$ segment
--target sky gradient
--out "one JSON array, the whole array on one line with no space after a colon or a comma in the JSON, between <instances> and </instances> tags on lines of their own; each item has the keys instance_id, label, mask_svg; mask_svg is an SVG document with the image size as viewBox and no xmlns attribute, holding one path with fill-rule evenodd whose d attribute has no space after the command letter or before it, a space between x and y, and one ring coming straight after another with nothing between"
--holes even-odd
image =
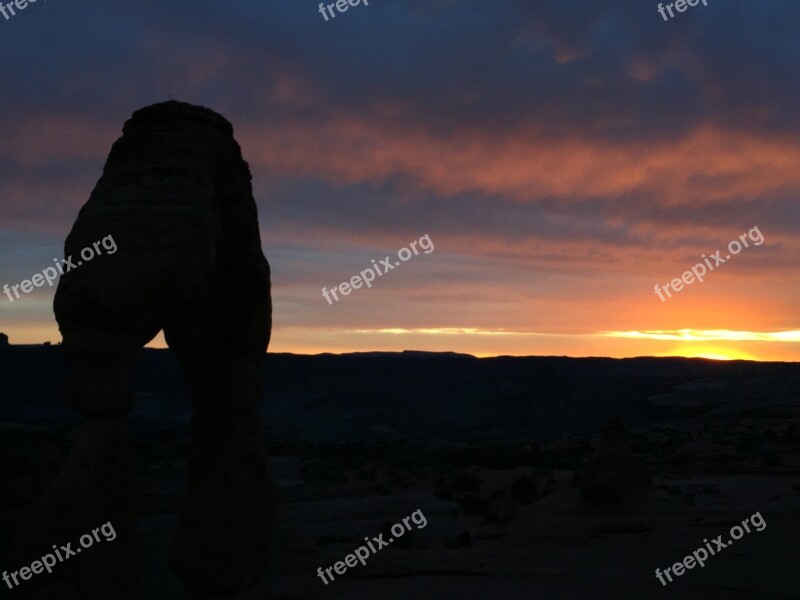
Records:
<instances>
[{"instance_id":1,"label":"sky gradient","mask_svg":"<svg viewBox=\"0 0 800 600\"><path fill-rule=\"evenodd\" d=\"M0 286L17 284L52 264L81 206L87 200L126 118L139 107L171 98L208 106L228 117L251 168L265 252L272 266L274 325L271 351L308 353L414 349L490 355L655 356L673 355L800 361L800 317L797 276L800 265L800 4L795 0L710 0L664 23L654 2L638 0L483 1L375 0L325 22L315 2L262 0L91 3L76 1L34 3L8 21L0 17L0 137ZM0 294L0 328L15 344L61 340L51 310L55 288L43 287L13 303ZM331 305L320 294L426 234L436 247ZM764 243L749 247L662 303L655 291L701 261L757 226Z\"/></svg>"}]
</instances>

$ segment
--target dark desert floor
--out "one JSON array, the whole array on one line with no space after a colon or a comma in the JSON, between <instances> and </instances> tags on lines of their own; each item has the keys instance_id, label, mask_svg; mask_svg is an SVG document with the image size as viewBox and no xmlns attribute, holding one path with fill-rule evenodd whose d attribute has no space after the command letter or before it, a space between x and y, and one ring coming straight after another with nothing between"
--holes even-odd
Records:
<instances>
[{"instance_id":1,"label":"dark desert floor","mask_svg":"<svg viewBox=\"0 0 800 600\"><path fill-rule=\"evenodd\" d=\"M456 356L372 355L341 357L271 357L265 369L264 421L278 497L278 516L270 567L256 598L647 598L800 598L800 575L795 567L800 519L800 369L794 364L718 363L684 359L621 361L544 358L479 360ZM145 352L139 379L140 399L129 430L137 452L145 594L151 600L181 598L182 588L167 563L187 466L187 411L179 391L169 391L179 378L167 352ZM7 532L56 474L68 451L71 417L53 407L53 418L44 418L40 404L34 413L5 401L2 438L4 480L0 531ZM373 538L419 508L427 522L325 586L315 573L343 559L368 537ZM681 560L699 547L757 512L767 524L663 587L653 575ZM624 475L632 470L644 473L650 484L628 486ZM58 362L41 356L57 352L52 348L35 351L58 375ZM5 377L5 391L14 392L14 375ZM616 393L607 382L627 381ZM442 404L449 405L449 420L442 418ZM5 357L5 369L21 358ZM158 417L155 406L163 406L166 417Z\"/></svg>"}]
</instances>

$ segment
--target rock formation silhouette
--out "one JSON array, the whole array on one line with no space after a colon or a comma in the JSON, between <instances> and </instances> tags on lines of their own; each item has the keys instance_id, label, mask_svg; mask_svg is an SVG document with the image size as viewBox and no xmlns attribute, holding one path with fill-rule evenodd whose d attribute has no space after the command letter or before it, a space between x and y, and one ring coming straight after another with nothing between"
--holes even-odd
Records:
<instances>
[{"instance_id":1,"label":"rock formation silhouette","mask_svg":"<svg viewBox=\"0 0 800 600\"><path fill-rule=\"evenodd\" d=\"M132 456L126 441L124 418L135 402L128 375L143 346L163 330L168 344L179 359L193 402L188 494L179 514L172 567L193 595L239 593L253 588L264 574L274 508L273 491L259 417L259 373L271 332L270 268L262 250L250 171L234 138L232 126L225 118L206 108L172 101L141 108L125 123L122 136L114 143L101 177L66 240L64 256L72 256L76 267L62 275L53 306L63 338L62 351L71 373L65 387L65 402L85 416L68 463L35 512L40 533L50 532L44 547L74 539L111 520L119 537L64 563L82 598L137 598L137 529L132 484ZM81 250L110 235L119 250L79 264Z\"/></svg>"}]
</instances>

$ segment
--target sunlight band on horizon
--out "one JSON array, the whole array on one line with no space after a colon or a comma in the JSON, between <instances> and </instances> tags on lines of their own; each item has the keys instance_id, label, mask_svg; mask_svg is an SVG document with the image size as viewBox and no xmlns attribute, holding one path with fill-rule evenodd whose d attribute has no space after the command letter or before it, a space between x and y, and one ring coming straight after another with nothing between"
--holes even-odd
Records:
<instances>
[{"instance_id":1,"label":"sunlight band on horizon","mask_svg":"<svg viewBox=\"0 0 800 600\"><path fill-rule=\"evenodd\" d=\"M676 330L614 331L580 334L551 333L484 329L465 327L443 327L441 328L397 328L363 329L352 330L352 333L368 334L415 335L508 335L531 336L606 337L666 341L704 342L713 341L727 341L800 342L800 330L792 330L773 332L738 331L725 329L709 330L697 330L688 328Z\"/></svg>"},{"instance_id":2,"label":"sunlight band on horizon","mask_svg":"<svg viewBox=\"0 0 800 600\"><path fill-rule=\"evenodd\" d=\"M481 357L504 355L525 356L534 355L605 356L616 358L643 356L699 358L720 360L797 361L797 347L785 342L800 342L800 330L768 331L744 331L721 329L702 329L607 331L557 333L551 332L513 331L506 329L484 329L472 327L430 327L408 328L395 328L349 329L338 332L348 341L341 345L342 339L337 339L338 351L353 351L364 345L385 350L400 350L411 348L439 351L458 351Z\"/></svg>"},{"instance_id":3,"label":"sunlight band on horizon","mask_svg":"<svg viewBox=\"0 0 800 600\"><path fill-rule=\"evenodd\" d=\"M703 358L722 360L800 361L800 329L767 332L691 329L552 333L471 327L368 328L352 329L277 326L274 331L270 351L306 354L382 351L399 352L410 349L433 352L460 352L480 357L549 355L553 356L629 358L640 356ZM59 341L60 336L56 327L39 328L29 326L4 328L13 344L38 344L45 340ZM146 346L152 348L168 348L162 332Z\"/></svg>"},{"instance_id":4,"label":"sunlight band on horizon","mask_svg":"<svg viewBox=\"0 0 800 600\"><path fill-rule=\"evenodd\" d=\"M600 334L607 337L669 341L703 342L712 341L754 341L777 342L800 342L800 330L794 330L774 332L763 332L720 330L705 330L681 329L678 330L615 331L607 332Z\"/></svg>"}]
</instances>

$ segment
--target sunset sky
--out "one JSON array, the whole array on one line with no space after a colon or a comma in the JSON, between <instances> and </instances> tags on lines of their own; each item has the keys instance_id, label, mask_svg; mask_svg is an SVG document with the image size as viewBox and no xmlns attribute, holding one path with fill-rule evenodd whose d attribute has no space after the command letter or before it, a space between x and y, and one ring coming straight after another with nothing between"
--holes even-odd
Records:
<instances>
[{"instance_id":1,"label":"sunset sky","mask_svg":"<svg viewBox=\"0 0 800 600\"><path fill-rule=\"evenodd\" d=\"M72 2L33 3L9 20L0 17L0 286L17 284L52 264L81 206L88 198L125 120L139 107L172 98L210 107L228 117L251 167L265 253L272 266L274 326L270 351L307 353L413 349L490 355L655 356L672 355L800 361L800 202L800 4L795 0L709 0L665 23L651 0L373 0L325 22L315 1L292 0ZM16 344L61 340L51 309L55 288L43 287L13 303L0 294L0 329ZM427 233L436 250L415 257L373 283L329 306L320 289L334 287ZM757 226L763 238L662 303L654 291L703 260Z\"/></svg>"}]
</instances>

